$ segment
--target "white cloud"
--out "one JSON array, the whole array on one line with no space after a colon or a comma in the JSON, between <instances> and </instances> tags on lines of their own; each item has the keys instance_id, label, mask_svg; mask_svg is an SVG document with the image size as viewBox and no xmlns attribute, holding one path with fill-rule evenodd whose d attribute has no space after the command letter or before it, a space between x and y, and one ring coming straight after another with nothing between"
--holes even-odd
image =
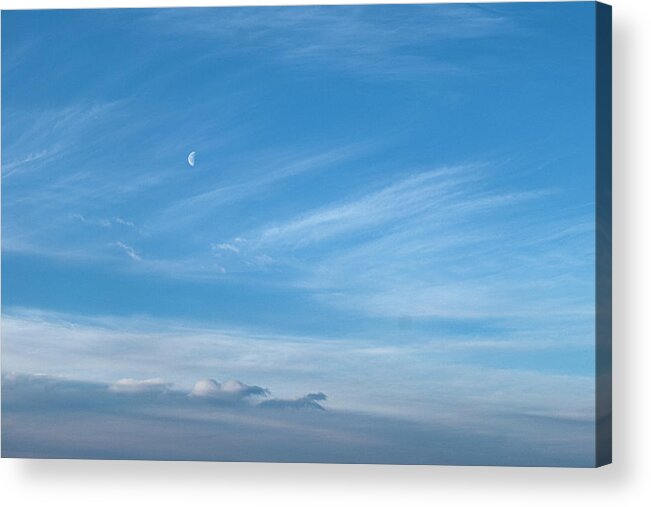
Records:
<instances>
[{"instance_id":1,"label":"white cloud","mask_svg":"<svg viewBox=\"0 0 651 507\"><path fill-rule=\"evenodd\" d=\"M239 248L229 243L220 243L218 244L211 244L211 248L215 251L228 251L236 254L240 252Z\"/></svg>"},{"instance_id":2,"label":"white cloud","mask_svg":"<svg viewBox=\"0 0 651 507\"><path fill-rule=\"evenodd\" d=\"M120 217L102 218L90 218L83 215L79 213L74 213L69 216L73 219L77 220L85 224L97 226L105 228L110 228L116 225L120 225L131 228L135 228L135 224L132 222L124 219Z\"/></svg>"},{"instance_id":3,"label":"white cloud","mask_svg":"<svg viewBox=\"0 0 651 507\"><path fill-rule=\"evenodd\" d=\"M191 397L222 401L240 401L251 396L268 396L269 390L257 386L250 386L236 380L229 380L222 384L213 379L203 379L196 382L189 394Z\"/></svg>"},{"instance_id":4,"label":"white cloud","mask_svg":"<svg viewBox=\"0 0 651 507\"><path fill-rule=\"evenodd\" d=\"M361 76L403 79L407 76L431 76L456 74L473 69L472 62L464 61L463 68L452 58L432 54L427 57L413 49L442 40L467 39L479 38L514 29L514 21L503 15L470 6L422 6L403 8L390 16L390 25L380 17L369 16L365 7L355 6L322 7L274 8L263 11L205 13L201 20L180 11L160 12L146 18L159 34L161 30L214 40L218 42L237 40L238 46L219 45L221 51L264 51L265 57L282 66L315 66Z\"/></svg>"},{"instance_id":5,"label":"white cloud","mask_svg":"<svg viewBox=\"0 0 651 507\"><path fill-rule=\"evenodd\" d=\"M362 143L354 143L336 147L310 151L293 149L290 153L280 152L273 155L262 153L254 157L248 164L254 167L262 167L264 171L246 168L241 171L247 173L247 178L227 185L220 181L215 187L195 194L172 203L160 213L156 219L152 221L153 227L160 233L188 226L188 224L205 221L207 217L215 214L216 210L260 194L272 187L284 181L298 176L336 166L346 162L358 156L368 148ZM245 240L236 238L233 243Z\"/></svg>"},{"instance_id":6,"label":"white cloud","mask_svg":"<svg viewBox=\"0 0 651 507\"><path fill-rule=\"evenodd\" d=\"M377 184L354 197L296 214L282 221L268 223L245 234L247 244L237 246L242 259L252 259L262 256L274 259L273 264L286 272L285 283L310 295L319 303L352 313L357 312L372 317L449 318L454 319L519 317L533 319L541 326L551 315L587 321L590 316L592 291L589 281L592 226L586 225L586 216L575 216L572 211L545 219L541 218L545 210L530 212L556 193L554 189L520 190L505 186L486 185L488 180L500 180L500 169L480 164L468 164L419 172L388 183L378 189ZM573 280L569 285L567 275L585 269L587 281ZM563 243L556 241L559 230L563 232ZM261 266L249 261L251 269Z\"/></svg>"},{"instance_id":7,"label":"white cloud","mask_svg":"<svg viewBox=\"0 0 651 507\"><path fill-rule=\"evenodd\" d=\"M133 222L126 220L120 217L113 217L112 219L114 223L126 226L132 228L136 225Z\"/></svg>"},{"instance_id":8,"label":"white cloud","mask_svg":"<svg viewBox=\"0 0 651 507\"><path fill-rule=\"evenodd\" d=\"M10 116L14 127L3 143L3 158L7 159L3 165L2 177L7 178L43 169L47 164L61 157L72 150L79 144L81 139L89 143L95 142L89 135L93 129L107 120L114 113L118 102L111 103L77 104L56 109L43 110L39 109L33 112Z\"/></svg>"},{"instance_id":9,"label":"white cloud","mask_svg":"<svg viewBox=\"0 0 651 507\"><path fill-rule=\"evenodd\" d=\"M252 234L251 238L259 245L270 248L279 247L304 248L316 243L334 239L341 240L343 236L357 234L361 231L377 231L371 237L378 237L377 228L384 228L382 236L391 235L397 231L413 230L418 233L426 233L477 215L502 208L507 208L548 195L550 191L519 191L497 190L489 193L482 189L482 183L490 172L480 164L472 164L425 171L410 175L379 190L372 191L350 200L309 211L302 215L277 224L272 224ZM437 238L426 239L421 236L421 243L427 244ZM427 224L427 230L422 229Z\"/></svg>"},{"instance_id":10,"label":"white cloud","mask_svg":"<svg viewBox=\"0 0 651 507\"><path fill-rule=\"evenodd\" d=\"M117 242L116 245L125 251L128 256L134 260L139 261L143 260L142 259L138 253L130 246L122 242Z\"/></svg>"},{"instance_id":11,"label":"white cloud","mask_svg":"<svg viewBox=\"0 0 651 507\"><path fill-rule=\"evenodd\" d=\"M272 225L260 231L258 239L259 244L271 246L291 245L295 248L326 240L360 230L400 221L415 215L424 213L435 205L441 206L453 195L464 196L464 185L474 177L469 168L459 167L434 170L409 176L380 190L372 192L350 201L321 208L279 224Z\"/></svg>"}]
</instances>

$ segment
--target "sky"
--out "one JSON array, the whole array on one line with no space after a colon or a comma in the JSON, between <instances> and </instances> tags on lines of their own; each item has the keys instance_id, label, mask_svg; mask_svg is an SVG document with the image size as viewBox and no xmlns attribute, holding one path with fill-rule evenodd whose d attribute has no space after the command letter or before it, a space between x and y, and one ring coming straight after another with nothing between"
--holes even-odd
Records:
<instances>
[{"instance_id":1,"label":"sky","mask_svg":"<svg viewBox=\"0 0 651 507\"><path fill-rule=\"evenodd\" d=\"M2 13L2 288L3 454L18 456L541 465L591 466L594 462L595 217L594 142L595 5L591 2L570 3L15 11Z\"/></svg>"}]
</instances>

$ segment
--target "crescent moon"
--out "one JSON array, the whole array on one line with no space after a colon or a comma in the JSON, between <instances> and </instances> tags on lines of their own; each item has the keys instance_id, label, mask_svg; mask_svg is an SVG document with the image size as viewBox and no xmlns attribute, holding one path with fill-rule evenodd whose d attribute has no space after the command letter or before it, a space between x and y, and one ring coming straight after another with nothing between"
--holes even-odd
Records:
<instances>
[{"instance_id":1,"label":"crescent moon","mask_svg":"<svg viewBox=\"0 0 651 507\"><path fill-rule=\"evenodd\" d=\"M187 160L189 165L193 168L195 164L195 160L196 152L192 151L188 156Z\"/></svg>"}]
</instances>

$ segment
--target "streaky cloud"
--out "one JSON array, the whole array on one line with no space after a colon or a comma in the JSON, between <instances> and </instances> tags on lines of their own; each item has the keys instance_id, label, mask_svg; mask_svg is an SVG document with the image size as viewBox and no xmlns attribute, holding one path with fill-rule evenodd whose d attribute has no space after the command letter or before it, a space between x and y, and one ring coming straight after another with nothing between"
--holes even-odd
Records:
<instances>
[{"instance_id":1,"label":"streaky cloud","mask_svg":"<svg viewBox=\"0 0 651 507\"><path fill-rule=\"evenodd\" d=\"M108 389L113 392L120 393L128 393L132 394L137 393L163 393L168 391L172 388L172 383L166 383L163 379L157 378L141 380L136 380L129 378L121 379L109 385Z\"/></svg>"}]
</instances>

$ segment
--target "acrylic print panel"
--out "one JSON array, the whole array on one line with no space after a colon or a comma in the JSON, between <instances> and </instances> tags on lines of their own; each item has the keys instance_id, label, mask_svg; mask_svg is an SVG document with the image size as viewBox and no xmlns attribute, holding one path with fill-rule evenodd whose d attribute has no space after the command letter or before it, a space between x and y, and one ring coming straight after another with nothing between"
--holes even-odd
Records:
<instances>
[{"instance_id":1,"label":"acrylic print panel","mask_svg":"<svg viewBox=\"0 0 651 507\"><path fill-rule=\"evenodd\" d=\"M2 452L5 457L543 466L590 467L610 462L610 7L589 2L422 5L5 11L2 15Z\"/></svg>"}]
</instances>

